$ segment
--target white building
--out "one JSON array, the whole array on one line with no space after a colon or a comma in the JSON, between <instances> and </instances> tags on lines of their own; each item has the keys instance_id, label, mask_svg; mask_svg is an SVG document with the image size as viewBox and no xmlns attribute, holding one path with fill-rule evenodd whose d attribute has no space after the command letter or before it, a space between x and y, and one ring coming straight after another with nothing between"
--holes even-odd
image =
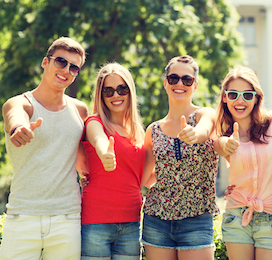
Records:
<instances>
[{"instance_id":1,"label":"white building","mask_svg":"<svg viewBox=\"0 0 272 260\"><path fill-rule=\"evenodd\" d=\"M272 0L231 0L232 3L236 8L241 17L239 23L238 30L244 35L244 46L247 56L247 63L245 66L249 67L255 71L260 81L260 83L264 92L265 103L265 107L272 110ZM228 170L224 158L220 158L219 177L217 181L217 194L221 196L228 184Z\"/></svg>"}]
</instances>

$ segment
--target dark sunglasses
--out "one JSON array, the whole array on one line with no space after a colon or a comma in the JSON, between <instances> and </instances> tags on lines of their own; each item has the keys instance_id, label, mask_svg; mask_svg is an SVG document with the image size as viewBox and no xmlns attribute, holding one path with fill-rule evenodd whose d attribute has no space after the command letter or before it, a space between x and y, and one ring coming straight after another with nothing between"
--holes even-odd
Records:
<instances>
[{"instance_id":1,"label":"dark sunglasses","mask_svg":"<svg viewBox=\"0 0 272 260\"><path fill-rule=\"evenodd\" d=\"M195 80L195 78L189 75L185 75L181 77L180 77L176 74L171 74L166 77L168 82L170 85L174 85L178 83L180 78L183 84L184 85L190 87L188 86L192 86Z\"/></svg>"},{"instance_id":2,"label":"dark sunglasses","mask_svg":"<svg viewBox=\"0 0 272 260\"><path fill-rule=\"evenodd\" d=\"M117 95L123 96L129 94L130 90L128 86L126 85L120 85L115 89L111 87L103 87L102 90L102 95L105 97L112 97L114 95L115 91L119 94Z\"/></svg>"},{"instance_id":3,"label":"dark sunglasses","mask_svg":"<svg viewBox=\"0 0 272 260\"><path fill-rule=\"evenodd\" d=\"M257 91L246 91L240 92L233 90L229 91L225 90L225 92L226 96L229 101L236 101L239 97L241 95L244 101L252 101L257 93L255 92Z\"/></svg>"},{"instance_id":4,"label":"dark sunglasses","mask_svg":"<svg viewBox=\"0 0 272 260\"><path fill-rule=\"evenodd\" d=\"M71 63L64 58L62 57L56 57L50 56L50 58L54 59L54 65L58 68L65 68L68 64L70 65L69 69L69 73L74 77L78 76L78 75L80 72L80 68L76 65Z\"/></svg>"}]
</instances>

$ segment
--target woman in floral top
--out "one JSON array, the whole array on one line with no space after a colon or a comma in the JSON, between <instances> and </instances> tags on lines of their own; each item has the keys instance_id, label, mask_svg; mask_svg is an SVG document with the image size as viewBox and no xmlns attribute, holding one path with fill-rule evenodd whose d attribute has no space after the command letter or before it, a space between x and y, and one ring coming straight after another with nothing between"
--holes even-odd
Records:
<instances>
[{"instance_id":1,"label":"woman in floral top","mask_svg":"<svg viewBox=\"0 0 272 260\"><path fill-rule=\"evenodd\" d=\"M198 66L191 56L186 56L172 58L166 68L166 78L163 84L168 95L169 111L165 118L153 123L146 129L145 146L147 153L143 182L148 179L155 165L155 174L157 181L148 191L144 208L143 232L142 241L145 246L147 260L171 260L182 259L213 260L213 215L219 212L215 200L215 178L217 171L217 163L218 157L213 148L213 143L209 136L213 133L215 112L212 108L202 108L195 106L192 102L192 96L198 85Z\"/></svg>"}]
</instances>

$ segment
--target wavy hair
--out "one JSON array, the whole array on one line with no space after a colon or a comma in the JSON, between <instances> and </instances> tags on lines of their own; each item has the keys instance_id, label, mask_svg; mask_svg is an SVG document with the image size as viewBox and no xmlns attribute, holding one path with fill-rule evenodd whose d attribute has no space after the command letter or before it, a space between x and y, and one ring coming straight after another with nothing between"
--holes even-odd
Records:
<instances>
[{"instance_id":1,"label":"wavy hair","mask_svg":"<svg viewBox=\"0 0 272 260\"><path fill-rule=\"evenodd\" d=\"M106 129L109 134L115 134L114 129L110 126L111 118L111 112L105 104L102 94L102 90L104 83L106 77L111 74L116 74L120 76L128 86L130 90L129 96L130 96L129 108L125 114L125 122L127 133L130 139L136 143L143 143L144 137L144 131L143 126L140 115L138 109L138 105L135 84L132 77L130 72L124 67L118 63L114 62L112 63L108 63L102 67L98 73L96 85L95 89L94 106L93 113L100 117Z\"/></svg>"},{"instance_id":2,"label":"wavy hair","mask_svg":"<svg viewBox=\"0 0 272 260\"><path fill-rule=\"evenodd\" d=\"M251 113L251 123L248 131L249 135L251 141L257 143L268 143L265 139L267 136L268 138L267 131L271 121L271 115L263 106L264 99L264 95L260 84L258 79L254 71L246 67L240 66L229 71L222 83L221 86L220 100L217 108L216 125L217 134L220 136L231 136L233 132L233 127L234 121L226 103L223 102L223 98L225 94L224 91L228 89L229 83L237 79L241 79L247 82L257 94L256 93L257 102L254 107Z\"/></svg>"}]
</instances>

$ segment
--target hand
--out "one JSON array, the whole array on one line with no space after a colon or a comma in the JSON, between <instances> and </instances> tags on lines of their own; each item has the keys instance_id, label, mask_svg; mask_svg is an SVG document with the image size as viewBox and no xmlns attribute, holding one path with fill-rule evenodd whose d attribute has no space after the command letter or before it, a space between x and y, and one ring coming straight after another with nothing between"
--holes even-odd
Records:
<instances>
[{"instance_id":1,"label":"hand","mask_svg":"<svg viewBox=\"0 0 272 260\"><path fill-rule=\"evenodd\" d=\"M233 126L233 130L234 130L233 134L228 138L226 140L223 146L223 148L224 152L228 155L235 153L240 144L239 141L239 126L237 122L235 122Z\"/></svg>"},{"instance_id":2,"label":"hand","mask_svg":"<svg viewBox=\"0 0 272 260\"><path fill-rule=\"evenodd\" d=\"M11 136L10 139L13 144L17 147L19 147L22 145L26 145L24 144L29 143L34 136L33 130L36 128L40 127L43 121L43 119L42 118L38 118L36 122L31 122L29 126L30 127L20 126L19 126Z\"/></svg>"},{"instance_id":3,"label":"hand","mask_svg":"<svg viewBox=\"0 0 272 260\"><path fill-rule=\"evenodd\" d=\"M182 116L181 119L181 131L178 135L178 138L182 141L183 141L188 144L195 144L197 142L197 138L195 130L195 128L191 126L186 123L186 119L185 116Z\"/></svg>"},{"instance_id":4,"label":"hand","mask_svg":"<svg viewBox=\"0 0 272 260\"><path fill-rule=\"evenodd\" d=\"M226 197L225 195L224 199L228 199L227 198L232 192L235 186L236 185L229 185L228 184L227 189L225 192Z\"/></svg>"},{"instance_id":5,"label":"hand","mask_svg":"<svg viewBox=\"0 0 272 260\"><path fill-rule=\"evenodd\" d=\"M88 178L89 173L83 172L82 171L82 175L84 175L84 177L82 177L79 181L82 191L89 183Z\"/></svg>"},{"instance_id":6,"label":"hand","mask_svg":"<svg viewBox=\"0 0 272 260\"><path fill-rule=\"evenodd\" d=\"M102 155L102 160L101 160L104 167L105 171L112 171L116 169L116 160L114 148L114 140L113 136L110 136L109 141L109 146L107 150L107 152Z\"/></svg>"}]
</instances>

